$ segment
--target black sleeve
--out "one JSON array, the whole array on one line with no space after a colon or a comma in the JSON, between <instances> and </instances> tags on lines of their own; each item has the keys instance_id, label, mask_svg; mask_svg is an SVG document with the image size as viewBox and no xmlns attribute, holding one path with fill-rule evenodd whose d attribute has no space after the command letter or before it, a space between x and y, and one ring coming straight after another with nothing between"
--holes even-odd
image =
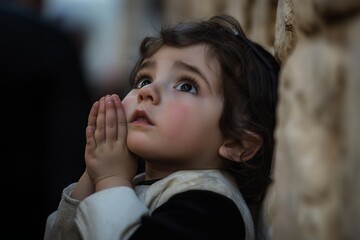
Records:
<instances>
[{"instance_id":1,"label":"black sleeve","mask_svg":"<svg viewBox=\"0 0 360 240\"><path fill-rule=\"evenodd\" d=\"M180 239L184 240L197 239L245 239L245 228L243 219L241 214L235 203L230 199L222 195L213 192L200 190L193 190L181 193L172 197L165 203L159 207L149 216L142 217L141 225L130 238L131 240L140 239Z\"/></svg>"}]
</instances>

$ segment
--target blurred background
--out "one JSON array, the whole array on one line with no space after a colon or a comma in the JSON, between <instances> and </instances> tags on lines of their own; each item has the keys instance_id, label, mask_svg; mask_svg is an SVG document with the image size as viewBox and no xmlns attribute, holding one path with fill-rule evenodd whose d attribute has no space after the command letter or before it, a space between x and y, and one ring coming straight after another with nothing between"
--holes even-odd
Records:
<instances>
[{"instance_id":1,"label":"blurred background","mask_svg":"<svg viewBox=\"0 0 360 240\"><path fill-rule=\"evenodd\" d=\"M114 91L118 92L123 96L128 90L128 78L129 72L137 56L139 44L143 37L158 31L163 22L173 22L194 19L205 19L217 13L225 12L233 15L242 22L248 32L258 29L251 34L258 39L262 39L261 43L272 49L277 1L271 0L261 1L257 3L263 10L259 11L259 8L249 1L225 0L202 0L196 1L186 0L182 1L170 0L52 0L43 0L41 12L44 17L50 21L54 22L67 31L76 36L82 45L84 69L86 73L87 85L92 96L96 99L106 93ZM259 14L255 23L259 26L253 26L249 13L257 7ZM270 29L264 26L265 21L271 25Z\"/></svg>"},{"instance_id":2,"label":"blurred background","mask_svg":"<svg viewBox=\"0 0 360 240\"><path fill-rule=\"evenodd\" d=\"M360 193L358 185L360 181L360 147L360 113L358 109L360 98L360 0L335 0L329 1L309 0L111 0L0 0L0 77L2 112L3 140L0 151L3 155L1 159L4 215L5 224L1 235L8 239L17 238L42 239L47 216L57 208L63 188L79 179L85 168L84 163L85 130L89 110L92 103L104 94L117 93L123 98L129 89L129 74L138 54L138 46L143 37L158 31L163 23L197 19L207 19L216 13L227 13L237 18L250 38L256 41L271 52L281 64L275 150L273 172L274 183L269 190L263 212L263 222L269 229L264 239L301 239L332 240L355 239L360 235Z\"/></svg>"}]
</instances>

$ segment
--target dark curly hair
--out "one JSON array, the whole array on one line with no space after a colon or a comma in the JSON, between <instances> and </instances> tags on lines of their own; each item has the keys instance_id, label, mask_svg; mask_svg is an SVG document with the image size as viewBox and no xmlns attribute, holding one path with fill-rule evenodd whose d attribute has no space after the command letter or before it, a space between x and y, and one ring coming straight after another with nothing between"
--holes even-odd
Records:
<instances>
[{"instance_id":1,"label":"dark curly hair","mask_svg":"<svg viewBox=\"0 0 360 240\"><path fill-rule=\"evenodd\" d=\"M158 36L147 36L140 45L140 57L130 76L131 83L143 60L151 56L164 45L175 47L184 47L204 43L207 47L207 56L209 60L215 59L220 63L222 81L219 90L225 100L219 126L224 136L229 137L240 143L246 131L252 132L262 137L262 147L252 159L239 163L227 160L227 169L236 179L240 190L244 198L249 205L261 202L271 181L270 177L274 145L274 133L277 98L277 92L279 65L273 56L261 46L247 38L236 19L228 15L217 15L206 21L196 21L179 23L173 26L163 26Z\"/></svg>"}]
</instances>

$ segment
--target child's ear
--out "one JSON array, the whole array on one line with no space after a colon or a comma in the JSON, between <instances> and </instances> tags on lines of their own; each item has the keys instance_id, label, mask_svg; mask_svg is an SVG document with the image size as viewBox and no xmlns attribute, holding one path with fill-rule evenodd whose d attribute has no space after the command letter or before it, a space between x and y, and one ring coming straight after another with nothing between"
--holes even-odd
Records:
<instances>
[{"instance_id":1,"label":"child's ear","mask_svg":"<svg viewBox=\"0 0 360 240\"><path fill-rule=\"evenodd\" d=\"M243 137L241 141L242 142L236 142L232 139L225 139L223 143L220 147L219 150L219 154L223 157L232 161L239 162L250 160L254 155L258 152L262 145L262 139L259 135L252 132L246 132Z\"/></svg>"}]
</instances>

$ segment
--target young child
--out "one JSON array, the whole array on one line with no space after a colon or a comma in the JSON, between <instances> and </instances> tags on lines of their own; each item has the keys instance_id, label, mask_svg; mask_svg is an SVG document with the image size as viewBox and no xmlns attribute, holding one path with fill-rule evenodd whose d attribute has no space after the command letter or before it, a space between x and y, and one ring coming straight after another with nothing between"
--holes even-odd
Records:
<instances>
[{"instance_id":1,"label":"young child","mask_svg":"<svg viewBox=\"0 0 360 240\"><path fill-rule=\"evenodd\" d=\"M246 37L235 19L226 15L217 15L206 21L182 23L172 27L162 29L159 36L145 38L140 47L140 57L131 74L132 89L121 102L116 94L104 96L91 107L86 132L87 141L85 153L86 170L77 183L72 184L65 189L58 210L48 217L44 239L255 239L254 221L269 184L274 142L275 110L277 99L277 85L279 66L272 55ZM145 172L136 175L139 161L145 161Z\"/></svg>"}]
</instances>

